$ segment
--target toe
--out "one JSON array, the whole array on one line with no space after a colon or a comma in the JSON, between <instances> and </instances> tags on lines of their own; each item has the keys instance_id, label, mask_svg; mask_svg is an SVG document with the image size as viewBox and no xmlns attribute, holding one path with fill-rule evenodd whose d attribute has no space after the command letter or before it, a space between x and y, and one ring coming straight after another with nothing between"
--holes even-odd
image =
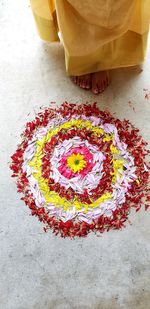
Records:
<instances>
[{"instance_id":1,"label":"toe","mask_svg":"<svg viewBox=\"0 0 150 309\"><path fill-rule=\"evenodd\" d=\"M91 85L90 84L90 79L89 77L86 81L85 89L86 87L86 89L90 89Z\"/></svg>"},{"instance_id":2,"label":"toe","mask_svg":"<svg viewBox=\"0 0 150 309\"><path fill-rule=\"evenodd\" d=\"M83 88L83 79L84 78L80 77L80 82L79 83L81 88Z\"/></svg>"},{"instance_id":3,"label":"toe","mask_svg":"<svg viewBox=\"0 0 150 309\"><path fill-rule=\"evenodd\" d=\"M81 84L81 86L84 90L85 86L85 79L83 78Z\"/></svg>"},{"instance_id":4,"label":"toe","mask_svg":"<svg viewBox=\"0 0 150 309\"><path fill-rule=\"evenodd\" d=\"M102 87L100 84L98 87L98 93L102 93L103 92Z\"/></svg>"},{"instance_id":5,"label":"toe","mask_svg":"<svg viewBox=\"0 0 150 309\"><path fill-rule=\"evenodd\" d=\"M101 86L102 92L105 88L105 81L104 79L101 83Z\"/></svg>"},{"instance_id":6,"label":"toe","mask_svg":"<svg viewBox=\"0 0 150 309\"><path fill-rule=\"evenodd\" d=\"M85 90L86 86L86 79L84 79L83 82L83 87Z\"/></svg>"},{"instance_id":7,"label":"toe","mask_svg":"<svg viewBox=\"0 0 150 309\"><path fill-rule=\"evenodd\" d=\"M73 81L76 85L77 81L77 77L75 75L73 78Z\"/></svg>"},{"instance_id":8,"label":"toe","mask_svg":"<svg viewBox=\"0 0 150 309\"><path fill-rule=\"evenodd\" d=\"M78 75L77 78L77 85L80 86L80 79Z\"/></svg>"},{"instance_id":9,"label":"toe","mask_svg":"<svg viewBox=\"0 0 150 309\"><path fill-rule=\"evenodd\" d=\"M104 91L104 87L103 83L100 83L99 86L99 93L102 93Z\"/></svg>"},{"instance_id":10,"label":"toe","mask_svg":"<svg viewBox=\"0 0 150 309\"><path fill-rule=\"evenodd\" d=\"M85 89L86 87L86 77L84 76L82 76L80 80L81 80L80 85L81 88Z\"/></svg>"},{"instance_id":11,"label":"toe","mask_svg":"<svg viewBox=\"0 0 150 309\"><path fill-rule=\"evenodd\" d=\"M71 76L71 79L73 83L76 83L76 77L75 76Z\"/></svg>"},{"instance_id":12,"label":"toe","mask_svg":"<svg viewBox=\"0 0 150 309\"><path fill-rule=\"evenodd\" d=\"M99 89L97 84L95 85L94 86L92 90L94 94L98 94L99 93Z\"/></svg>"}]
</instances>

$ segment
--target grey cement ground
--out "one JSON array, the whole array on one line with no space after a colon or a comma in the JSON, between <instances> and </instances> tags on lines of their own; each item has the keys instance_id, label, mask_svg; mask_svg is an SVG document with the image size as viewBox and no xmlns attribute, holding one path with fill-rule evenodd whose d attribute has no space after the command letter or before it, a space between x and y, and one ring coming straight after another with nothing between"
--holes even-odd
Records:
<instances>
[{"instance_id":1,"label":"grey cement ground","mask_svg":"<svg viewBox=\"0 0 150 309\"><path fill-rule=\"evenodd\" d=\"M30 216L30 212L20 200L20 196L16 192L16 186L10 176L8 165L10 156L15 150L25 123L32 118L41 105L48 106L50 101L55 101L62 103L65 99L73 102L86 101L92 102L96 100L101 109L107 108L120 119L127 118L140 128L144 138L150 143L150 100L145 100L143 88L150 88L150 53L145 63L143 73L139 74L139 69L128 69L112 72L112 83L108 90L102 95L97 97L76 87L65 74L63 48L58 44L47 45L40 41L37 35L29 6L25 1L8 1L0 2L1 31L0 38L0 59L1 63L0 70L0 91L1 95L0 118L0 229L0 309L146 309L150 308L150 212L131 213L130 218L134 225L128 225L125 230L105 233L101 238L91 234L85 239L65 240L55 236L50 233L44 234L40 223L34 218ZM131 101L135 109L129 106L128 101Z\"/></svg>"}]
</instances>

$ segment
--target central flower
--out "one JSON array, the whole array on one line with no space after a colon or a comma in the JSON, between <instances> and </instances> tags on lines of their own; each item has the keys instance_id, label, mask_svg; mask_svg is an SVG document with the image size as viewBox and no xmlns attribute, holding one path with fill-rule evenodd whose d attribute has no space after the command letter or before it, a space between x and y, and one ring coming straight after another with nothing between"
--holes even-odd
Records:
<instances>
[{"instance_id":1,"label":"central flower","mask_svg":"<svg viewBox=\"0 0 150 309\"><path fill-rule=\"evenodd\" d=\"M74 173L79 172L86 166L86 161L84 160L84 156L82 154L78 153L77 154L73 154L67 158L67 164L71 171L72 170Z\"/></svg>"}]
</instances>

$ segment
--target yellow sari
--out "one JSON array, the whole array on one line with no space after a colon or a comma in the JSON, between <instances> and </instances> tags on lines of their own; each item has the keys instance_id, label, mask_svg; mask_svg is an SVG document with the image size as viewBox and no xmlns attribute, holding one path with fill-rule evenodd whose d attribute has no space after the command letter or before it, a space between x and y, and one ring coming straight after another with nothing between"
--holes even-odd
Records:
<instances>
[{"instance_id":1,"label":"yellow sari","mask_svg":"<svg viewBox=\"0 0 150 309\"><path fill-rule=\"evenodd\" d=\"M66 70L69 75L80 75L92 72L122 67L126 67L140 64L144 61L146 50L149 29L150 13L150 0L63 0L30 0L32 9L40 36L43 40L50 41L55 41L59 40L58 31L60 31L64 46L65 54Z\"/></svg>"}]
</instances>

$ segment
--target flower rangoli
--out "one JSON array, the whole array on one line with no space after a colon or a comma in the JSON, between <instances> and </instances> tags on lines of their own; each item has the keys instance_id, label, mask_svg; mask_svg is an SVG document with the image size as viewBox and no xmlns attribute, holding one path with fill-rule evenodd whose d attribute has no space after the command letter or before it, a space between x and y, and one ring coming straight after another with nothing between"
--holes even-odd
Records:
<instances>
[{"instance_id":1,"label":"flower rangoli","mask_svg":"<svg viewBox=\"0 0 150 309\"><path fill-rule=\"evenodd\" d=\"M150 190L148 185L149 179L149 166L145 159L146 155L150 152L146 149L146 144L139 134L139 130L135 128L129 121L116 119L107 112L99 110L96 104L90 105L79 105L64 103L58 108L48 108L38 114L34 121L27 123L26 128L22 136L22 141L12 158L11 168L13 172L13 177L17 177L17 183L18 191L23 194L22 199L31 210L33 215L39 216L39 220L43 222L45 231L51 227L55 234L59 234L63 237L85 236L91 231L99 233L113 229L120 229L124 226L132 206L137 212L144 204L146 210L149 206L150 196Z\"/></svg>"}]
</instances>

